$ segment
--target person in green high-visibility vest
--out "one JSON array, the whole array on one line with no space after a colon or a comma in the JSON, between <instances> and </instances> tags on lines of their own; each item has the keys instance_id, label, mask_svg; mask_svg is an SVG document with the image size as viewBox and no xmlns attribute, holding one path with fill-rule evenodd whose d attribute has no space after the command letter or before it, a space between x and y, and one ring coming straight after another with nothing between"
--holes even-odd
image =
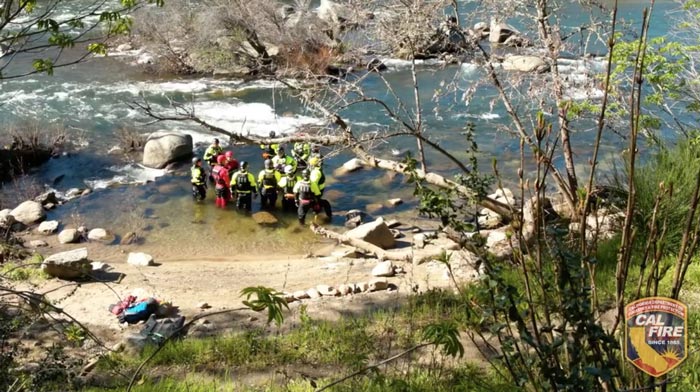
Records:
<instances>
[{"instance_id":1,"label":"person in green high-visibility vest","mask_svg":"<svg viewBox=\"0 0 700 392\"><path fill-rule=\"evenodd\" d=\"M195 201L203 201L206 197L207 186L206 181L206 173L202 166L202 159L197 157L192 159L191 175L192 193Z\"/></svg>"}]
</instances>

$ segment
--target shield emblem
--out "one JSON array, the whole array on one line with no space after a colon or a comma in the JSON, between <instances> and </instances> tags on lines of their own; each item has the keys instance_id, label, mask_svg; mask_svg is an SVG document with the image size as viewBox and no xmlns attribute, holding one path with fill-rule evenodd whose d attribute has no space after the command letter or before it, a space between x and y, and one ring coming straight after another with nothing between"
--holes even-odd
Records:
<instances>
[{"instance_id":1,"label":"shield emblem","mask_svg":"<svg viewBox=\"0 0 700 392\"><path fill-rule=\"evenodd\" d=\"M635 366L644 372L654 377L662 376L680 365L687 357L688 346L687 331L687 306L681 302L669 298L659 297L650 297L635 301L627 305L625 309L626 329L626 342L625 346L626 358Z\"/></svg>"}]
</instances>

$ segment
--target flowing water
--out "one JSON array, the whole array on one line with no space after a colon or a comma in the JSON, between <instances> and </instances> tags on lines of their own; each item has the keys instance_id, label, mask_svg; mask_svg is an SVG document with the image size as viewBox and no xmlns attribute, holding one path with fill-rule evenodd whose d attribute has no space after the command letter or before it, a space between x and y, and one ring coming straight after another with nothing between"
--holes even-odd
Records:
<instances>
[{"instance_id":1,"label":"flowing water","mask_svg":"<svg viewBox=\"0 0 700 392\"><path fill-rule=\"evenodd\" d=\"M167 108L169 99L193 102L197 114L222 127L265 135L272 129L280 133L291 133L299 126L320 121L279 85L269 82L248 82L207 78L185 79L150 76L133 64L138 58L138 53L119 53L57 70L53 76L37 75L0 82L0 125L4 126L28 119L64 126L72 139L85 146L81 152L51 160L30 176L33 181L60 190L90 187L97 191L50 212L49 218L59 219L66 225L85 222L91 227L105 226L120 234L135 230L142 236L147 249L171 258L191 258L203 255L226 256L260 251L285 254L306 252L315 241L307 230L300 231L294 217L284 217L277 228L261 228L244 215L215 209L212 200L201 206L191 201L186 166L172 173L146 169L106 152L117 143L114 131L122 127L136 128L145 133L160 129L176 129L192 134L200 153L215 136L191 124L171 123L144 125L149 119L126 104L144 97L158 109ZM433 99L434 92L446 81L455 81L462 92L484 77L476 65L437 67L422 63L419 74L426 129L444 146L461 158L466 159L466 153L459 151L466 122L474 123L482 161L487 167L492 158L498 159L502 173L507 177L517 168L519 157L518 141L497 128L510 122L502 106L493 103L496 93L486 87L466 106L456 94ZM350 157L344 153L329 155L324 166L329 177L327 197L337 210L372 207L374 216L389 213L414 216L416 205L410 202L393 209L376 205L394 197L410 198L412 190L401 178L377 171L365 171L337 177L331 172ZM357 105L343 113L356 130L371 132L396 126L381 111ZM387 61L389 70L383 74L403 101L412 102L412 83L409 62ZM585 81L600 70L601 62L593 60L573 60L562 64L564 71ZM397 158L395 153L415 150L413 140L398 138L375 147L378 155ZM664 34L669 27L664 21L675 2L657 2L651 35ZM262 168L259 149L253 146L234 148L238 159L250 160L254 174ZM589 130L576 133L573 144L579 158L589 155L594 132ZM363 82L367 94L392 101L380 77L372 75ZM640 1L621 2L621 16L631 21L642 18ZM575 26L586 20L573 1L563 12L565 26ZM616 136L605 139L602 154L611 163L621 143ZM433 170L450 173L452 166L440 163L430 151L427 158ZM21 198L20 186L9 184L3 188L5 198ZM10 67L28 67L32 59L19 57ZM584 99L588 93L582 90L571 94ZM469 2L462 10L466 13L477 4ZM435 107L450 107L450 111L436 112ZM332 225L342 225L342 218L335 218Z\"/></svg>"}]
</instances>

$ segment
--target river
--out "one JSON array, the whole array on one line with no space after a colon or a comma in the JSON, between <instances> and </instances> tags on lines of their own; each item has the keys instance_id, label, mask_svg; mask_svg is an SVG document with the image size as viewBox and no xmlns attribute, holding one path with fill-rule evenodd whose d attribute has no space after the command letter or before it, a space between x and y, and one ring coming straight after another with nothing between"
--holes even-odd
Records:
<instances>
[{"instance_id":1,"label":"river","mask_svg":"<svg viewBox=\"0 0 700 392\"><path fill-rule=\"evenodd\" d=\"M144 115L128 107L127 103L145 96L157 108L167 108L168 97L181 101L193 101L199 114L229 129L265 134L270 131L293 132L298 126L321 121L276 83L217 79L209 77L189 79L152 76L133 64L139 57L133 53L114 53L108 57L93 58L76 65L56 70L54 76L36 75L0 82L0 124L4 127L29 119L42 124L61 124L74 142L84 147L78 152L54 159L31 174L27 180L2 187L4 201L22 198L28 183L64 191L73 188L94 188L93 193L50 212L49 219L60 219L64 225L87 224L91 227L105 227L121 234L134 230L143 237L143 248L167 258L194 258L203 255L222 257L264 249L268 252L297 253L308 251L315 242L308 230L300 231L293 217L285 217L281 226L273 229L258 227L247 217L232 211L219 211L211 203L196 205L190 200L187 167L172 173L144 169L120 155L107 154L117 143L114 131L122 127L135 128L144 133L160 129L176 129L192 134L200 153L215 136L193 125L185 123L164 123L144 125L148 120ZM510 123L502 107L492 103L496 93L485 87L467 106L455 100L455 95L433 99L434 93L445 81L456 80L461 92L483 78L483 74L475 64L442 67L421 65L419 74L426 129L443 145L462 158L467 157L459 148L466 121L474 122L483 168L489 169L492 158L497 158L506 177L514 172L518 159L518 141L496 128ZM371 205L374 215L393 214L415 215L416 203L408 202L396 208L375 206L395 196L411 200L412 188L399 176L391 176L383 172L366 170L341 177L334 176L332 171L348 159L350 155L342 153L329 155L325 164L329 184L327 196L337 210L364 209ZM395 125L378 110L368 110L368 106L357 106L343 113L355 129L373 131ZM401 99L412 103L412 86L409 62L387 61L389 69L383 73ZM667 14L677 3L657 1L651 35L664 35L668 29ZM587 78L600 68L600 62L577 60L566 64L569 73ZM377 155L392 157L392 150L405 151L414 149L414 142L407 139L396 139L376 147ZM590 146L594 136L590 131L577 132L572 143L579 158L591 154ZM235 147L237 158L250 161L255 174L262 166L258 147ZM381 79L375 76L363 81L366 94L390 99ZM573 2L564 8L564 26L575 26L587 18ZM621 2L620 16L628 21L641 19L640 1ZM602 155L607 163L613 162L621 142L615 135L605 138ZM451 167L440 162L432 152L427 158L433 169L450 173ZM31 59L19 58L12 67L28 67ZM467 13L475 3L465 3L462 12ZM336 217L332 225L342 225L344 219ZM450 106L450 111L435 111Z\"/></svg>"}]
</instances>

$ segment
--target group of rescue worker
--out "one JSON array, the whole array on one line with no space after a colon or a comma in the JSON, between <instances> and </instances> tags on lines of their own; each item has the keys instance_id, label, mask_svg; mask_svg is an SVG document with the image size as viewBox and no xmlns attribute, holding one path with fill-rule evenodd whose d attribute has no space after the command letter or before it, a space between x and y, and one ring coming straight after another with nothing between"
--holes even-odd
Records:
<instances>
[{"instance_id":1,"label":"group of rescue worker","mask_svg":"<svg viewBox=\"0 0 700 392\"><path fill-rule=\"evenodd\" d=\"M295 143L290 156L286 154L284 147L277 144L260 145L264 167L257 177L249 171L249 163L245 161L238 162L233 156L233 151L224 151L219 140L215 139L212 145L207 148L202 158L196 157L192 159L191 178L193 198L197 201L202 201L207 197L207 179L214 184L216 197L215 202L217 207L226 208L227 204L235 199L237 210L252 211L252 201L260 194L261 200L260 209L270 211L276 208L278 196L281 196L281 207L284 212L296 212L299 222L303 225L309 211L319 212L323 210L330 219L332 215L330 203L322 197L324 192L326 179L323 170L323 158L318 145L312 146L308 143ZM210 170L208 177L202 162L208 163ZM276 133L271 132L269 137L274 138Z\"/></svg>"}]
</instances>

